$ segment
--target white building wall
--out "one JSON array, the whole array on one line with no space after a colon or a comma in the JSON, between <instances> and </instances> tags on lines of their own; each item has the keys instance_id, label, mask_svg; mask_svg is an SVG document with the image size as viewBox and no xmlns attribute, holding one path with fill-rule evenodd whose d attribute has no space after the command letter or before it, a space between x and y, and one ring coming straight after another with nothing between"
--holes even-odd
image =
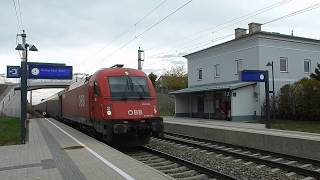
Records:
<instances>
[{"instance_id":1,"label":"white building wall","mask_svg":"<svg viewBox=\"0 0 320 180\"><path fill-rule=\"evenodd\" d=\"M189 105L189 99L191 98L186 95L176 95L175 98L175 113L185 113L190 111L189 108L190 110Z\"/></svg>"},{"instance_id":2,"label":"white building wall","mask_svg":"<svg viewBox=\"0 0 320 180\"><path fill-rule=\"evenodd\" d=\"M259 37L259 69L269 71L269 78L270 90L272 90L272 74L271 67L266 66L267 63L273 61L274 63L274 71L275 89L276 95L282 86L286 84L291 84L305 77L309 77L312 72L314 72L317 63L320 63L320 44L309 42L293 40L290 40L282 38L273 38ZM259 94L259 103L256 105L261 106L265 100L265 88L263 83L260 83L258 90ZM288 57L288 72L280 72L280 57ZM311 59L311 73L304 73L304 59Z\"/></svg>"},{"instance_id":3,"label":"white building wall","mask_svg":"<svg viewBox=\"0 0 320 180\"><path fill-rule=\"evenodd\" d=\"M213 106L214 100L214 96L213 92L206 92L204 98L204 112L207 113L212 113L216 112L214 110L214 104Z\"/></svg>"},{"instance_id":4,"label":"white building wall","mask_svg":"<svg viewBox=\"0 0 320 180\"><path fill-rule=\"evenodd\" d=\"M195 94L182 94L178 95L175 95L175 113L180 115L182 114L187 115L185 114L197 113L198 110L197 97L199 95Z\"/></svg>"},{"instance_id":5,"label":"white building wall","mask_svg":"<svg viewBox=\"0 0 320 180\"><path fill-rule=\"evenodd\" d=\"M240 39L232 43L224 44L203 51L187 57L188 59L188 86L190 87L204 84L221 82L239 80L239 76L236 72L235 67L235 60L242 59L243 69L258 69L258 60L259 54L258 47L258 43L257 39L251 38L246 39ZM216 64L220 64L220 77L215 77L215 72L214 67ZM202 68L203 76L202 80L198 80L198 69Z\"/></svg>"},{"instance_id":6,"label":"white building wall","mask_svg":"<svg viewBox=\"0 0 320 180\"><path fill-rule=\"evenodd\" d=\"M231 107L232 121L237 121L250 120L254 119L257 112L256 99L258 98L254 95L255 90L255 86L248 86L246 87L240 88L232 91L231 96ZM236 96L233 96L233 93L236 93Z\"/></svg>"},{"instance_id":7,"label":"white building wall","mask_svg":"<svg viewBox=\"0 0 320 180\"><path fill-rule=\"evenodd\" d=\"M297 81L304 77L309 77L310 73L304 73L304 59L311 59L311 73L315 70L317 63L320 63L320 43L300 38L283 37L275 35L261 34L254 34L254 35L240 39L228 42L191 54L187 56L188 62L188 86L190 87L207 84L239 80L239 76L235 73L235 60L240 59L242 60L242 69L248 69L269 70L269 78L270 90L272 90L272 82L271 67L267 67L266 64L271 61L274 61L275 92L278 92L283 85L296 82ZM250 100L248 107L239 106L236 108L232 108L232 113L236 113L233 115L244 115L239 112L246 112L246 110L241 108L248 108L255 104L247 115L251 115L255 110L257 115L261 115L261 107L265 100L265 92L264 83L259 83L252 89L250 89L251 95L255 93L256 97L253 102ZM280 72L280 57L288 57L288 73ZM197 111L197 99L193 95L190 107L193 113ZM205 112L211 112L210 105L210 95L206 95L205 102ZM220 77L215 77L214 65L220 64ZM239 97L239 99L235 99L232 103L240 103L241 98L244 105L247 101L245 98ZM198 80L198 71L201 67L202 71L202 80ZM243 97L247 97L250 95L240 90L239 94L243 94Z\"/></svg>"}]
</instances>

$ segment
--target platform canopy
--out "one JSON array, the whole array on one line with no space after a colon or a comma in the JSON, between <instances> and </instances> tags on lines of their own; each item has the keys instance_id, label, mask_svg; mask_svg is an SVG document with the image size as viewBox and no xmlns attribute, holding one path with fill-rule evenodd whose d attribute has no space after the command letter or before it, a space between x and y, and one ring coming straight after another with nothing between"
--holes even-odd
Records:
<instances>
[{"instance_id":1,"label":"platform canopy","mask_svg":"<svg viewBox=\"0 0 320 180\"><path fill-rule=\"evenodd\" d=\"M232 90L237 89L255 84L256 84L255 82L251 82L233 81L227 81L229 82L214 83L202 85L196 86L194 86L187 88L168 93L173 95L180 94L188 93L201 92L209 91L228 90Z\"/></svg>"}]
</instances>

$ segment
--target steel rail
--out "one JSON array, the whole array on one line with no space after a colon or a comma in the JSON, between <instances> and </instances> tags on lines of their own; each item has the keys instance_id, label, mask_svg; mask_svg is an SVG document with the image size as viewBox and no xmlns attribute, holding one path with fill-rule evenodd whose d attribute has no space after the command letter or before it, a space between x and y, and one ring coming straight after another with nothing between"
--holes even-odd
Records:
<instances>
[{"instance_id":1,"label":"steel rail","mask_svg":"<svg viewBox=\"0 0 320 180\"><path fill-rule=\"evenodd\" d=\"M166 153L160 151L149 147L144 146L140 149L153 153L151 154L156 154L159 156L169 160L180 164L184 166L197 171L200 173L206 174L207 175L211 177L227 180L235 180L237 179L233 177L217 171L203 166L180 158Z\"/></svg>"},{"instance_id":2,"label":"steel rail","mask_svg":"<svg viewBox=\"0 0 320 180\"><path fill-rule=\"evenodd\" d=\"M320 161L312 159L294 156L280 153L274 152L258 149L247 147L236 145L225 143L215 141L206 139L202 139L198 137L189 136L180 134L173 133L169 133L165 132L164 134L175 136L179 136L184 138L188 138L200 141L210 143L214 143L223 146L227 146L233 148L237 148L248 151L253 151L262 154L266 154L274 156L276 156L284 158L288 160L293 160L309 164L315 165L318 167L320 167Z\"/></svg>"},{"instance_id":3,"label":"steel rail","mask_svg":"<svg viewBox=\"0 0 320 180\"><path fill-rule=\"evenodd\" d=\"M258 164L264 164L271 167L279 168L286 171L293 172L294 172L301 175L314 177L315 178L320 179L320 172L315 171L286 164L270 160L264 159L263 159L238 152L231 151L225 150L210 146L202 144L192 143L194 142L188 142L191 140L185 140L181 138L177 137L171 138L166 137L162 137L158 139L162 139L181 144L184 144L192 147L215 152L234 157L239 158L257 163ZM198 139L198 141L206 142L210 143L208 140L205 140L198 138L189 137L189 138ZM267 154L269 152L263 151ZM179 136L183 136L185 135L176 135ZM269 153L270 156L273 153ZM211 143L212 143L216 143L214 142L211 141ZM291 159L289 160L293 160L295 159ZM277 155L280 156L281 158L281 155ZM297 158L300 159L302 158Z\"/></svg>"}]
</instances>

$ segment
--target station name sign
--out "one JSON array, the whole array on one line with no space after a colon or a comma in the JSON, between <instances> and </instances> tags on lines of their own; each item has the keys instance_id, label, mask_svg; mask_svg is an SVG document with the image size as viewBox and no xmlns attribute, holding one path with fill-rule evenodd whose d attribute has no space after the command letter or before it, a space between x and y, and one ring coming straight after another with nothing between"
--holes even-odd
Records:
<instances>
[{"instance_id":1,"label":"station name sign","mask_svg":"<svg viewBox=\"0 0 320 180\"><path fill-rule=\"evenodd\" d=\"M54 64L38 63L28 63L28 79L72 79L72 77L73 71L72 66L66 66L58 64Z\"/></svg>"},{"instance_id":2,"label":"station name sign","mask_svg":"<svg viewBox=\"0 0 320 180\"><path fill-rule=\"evenodd\" d=\"M241 74L240 77L241 81L250 82L265 82L269 79L267 79L268 75L268 71L262 70L244 70L240 72L242 73Z\"/></svg>"}]
</instances>

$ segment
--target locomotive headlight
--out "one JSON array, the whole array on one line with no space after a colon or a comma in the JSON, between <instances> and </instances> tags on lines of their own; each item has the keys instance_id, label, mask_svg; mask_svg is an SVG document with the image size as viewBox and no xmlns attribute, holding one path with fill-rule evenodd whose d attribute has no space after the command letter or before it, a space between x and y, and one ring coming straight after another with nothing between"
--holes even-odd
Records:
<instances>
[{"instance_id":1,"label":"locomotive headlight","mask_svg":"<svg viewBox=\"0 0 320 180\"><path fill-rule=\"evenodd\" d=\"M110 116L112 115L112 110L111 106L107 106L107 115Z\"/></svg>"},{"instance_id":2,"label":"locomotive headlight","mask_svg":"<svg viewBox=\"0 0 320 180\"><path fill-rule=\"evenodd\" d=\"M155 105L153 106L154 114L157 114L157 106Z\"/></svg>"}]
</instances>

